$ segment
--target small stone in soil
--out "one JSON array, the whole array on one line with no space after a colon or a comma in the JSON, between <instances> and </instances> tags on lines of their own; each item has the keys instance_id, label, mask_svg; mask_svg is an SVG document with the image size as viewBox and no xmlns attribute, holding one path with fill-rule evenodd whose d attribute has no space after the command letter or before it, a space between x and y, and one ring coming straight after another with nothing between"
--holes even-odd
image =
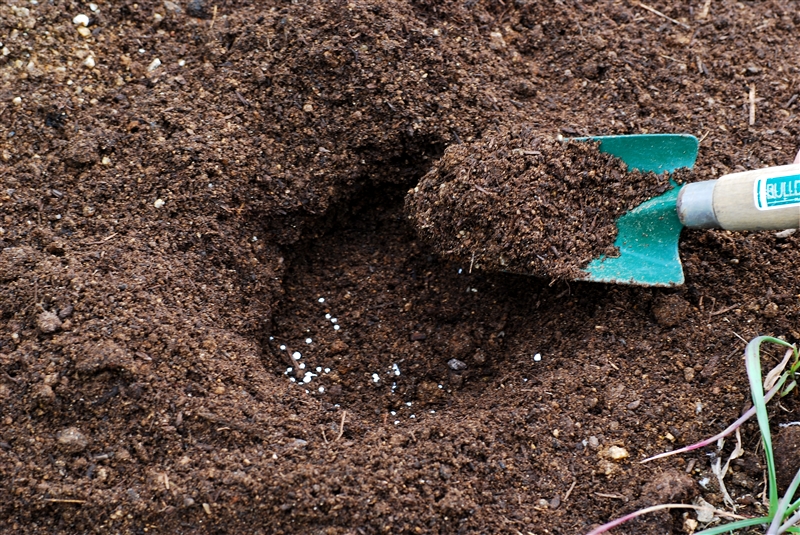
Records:
<instances>
[{"instance_id":1,"label":"small stone in soil","mask_svg":"<svg viewBox=\"0 0 800 535\"><path fill-rule=\"evenodd\" d=\"M54 313L50 311L43 311L37 318L37 326L42 333L47 334L53 333L61 329L62 325L61 319Z\"/></svg>"},{"instance_id":2,"label":"small stone in soil","mask_svg":"<svg viewBox=\"0 0 800 535\"><path fill-rule=\"evenodd\" d=\"M612 446L607 449L606 456L615 461L620 461L630 456L626 449L618 446Z\"/></svg>"},{"instance_id":3,"label":"small stone in soil","mask_svg":"<svg viewBox=\"0 0 800 535\"><path fill-rule=\"evenodd\" d=\"M88 440L84 434L76 427L70 427L62 430L57 434L57 441L62 448L71 453L78 453L84 450L88 445Z\"/></svg>"},{"instance_id":4,"label":"small stone in soil","mask_svg":"<svg viewBox=\"0 0 800 535\"><path fill-rule=\"evenodd\" d=\"M466 369L467 367L466 363L457 359L450 359L447 363L448 367L452 370L457 371L461 371Z\"/></svg>"}]
</instances>

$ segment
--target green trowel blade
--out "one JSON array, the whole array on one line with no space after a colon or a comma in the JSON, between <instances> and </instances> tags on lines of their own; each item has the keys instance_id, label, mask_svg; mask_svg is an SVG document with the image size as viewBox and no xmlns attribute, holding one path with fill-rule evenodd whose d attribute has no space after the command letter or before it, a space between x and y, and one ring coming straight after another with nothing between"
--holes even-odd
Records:
<instances>
[{"instance_id":1,"label":"green trowel blade","mask_svg":"<svg viewBox=\"0 0 800 535\"><path fill-rule=\"evenodd\" d=\"M646 286L675 286L685 282L678 249L679 237L682 227L677 215L676 202L680 187L675 184L671 190L647 201L617 219L618 236L614 244L619 250L619 257L602 256L591 261L585 269L587 275L584 280L609 283L632 284ZM618 157L631 169L645 172L670 173L679 168L692 168L696 160L699 142L694 136L682 134L645 134L637 135L582 138L600 142L600 151Z\"/></svg>"}]
</instances>

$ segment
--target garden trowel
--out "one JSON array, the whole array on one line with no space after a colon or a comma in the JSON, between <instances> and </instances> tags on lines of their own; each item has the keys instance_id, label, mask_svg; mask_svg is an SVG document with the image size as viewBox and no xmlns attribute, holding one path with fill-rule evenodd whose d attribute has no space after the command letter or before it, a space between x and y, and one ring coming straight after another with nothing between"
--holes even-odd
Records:
<instances>
[{"instance_id":1,"label":"garden trowel","mask_svg":"<svg viewBox=\"0 0 800 535\"><path fill-rule=\"evenodd\" d=\"M682 228L719 228L729 230L762 230L800 228L800 163L724 175L718 179L679 186L673 183L673 188L661 195L646 201L617 220L618 235L614 244L619 250L619 257L602 256L591 261L584 269L586 276L581 280L649 286L676 286L685 282L678 249L679 236ZM579 139L599 142L599 150L619 158L632 170L660 173L693 167L698 151L698 141L694 136L682 134L644 134L640 135L606 136Z\"/></svg>"}]
</instances>

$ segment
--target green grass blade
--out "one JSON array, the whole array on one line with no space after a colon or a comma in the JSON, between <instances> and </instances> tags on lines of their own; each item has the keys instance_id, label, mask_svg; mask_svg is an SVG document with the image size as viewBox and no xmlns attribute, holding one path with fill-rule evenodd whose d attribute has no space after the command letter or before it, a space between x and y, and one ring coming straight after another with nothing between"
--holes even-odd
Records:
<instances>
[{"instance_id":1,"label":"green grass blade","mask_svg":"<svg viewBox=\"0 0 800 535\"><path fill-rule=\"evenodd\" d=\"M769 501L770 521L772 521L778 506L779 502L775 464L772 446L771 435L762 379L760 348L762 343L768 342L787 347L794 348L788 342L773 337L759 336L750 341L745 350L745 362L754 406L756 410L756 415L762 437L768 471ZM780 381L786 381L784 376Z\"/></svg>"},{"instance_id":2,"label":"green grass blade","mask_svg":"<svg viewBox=\"0 0 800 535\"><path fill-rule=\"evenodd\" d=\"M717 535L731 532L737 529L759 525L766 525L771 521L766 517L760 517L758 518L737 521L707 529L699 532L696 532L695 535Z\"/></svg>"},{"instance_id":3,"label":"green grass blade","mask_svg":"<svg viewBox=\"0 0 800 535\"><path fill-rule=\"evenodd\" d=\"M794 477L784 496L782 497L774 514L773 520L768 530L766 535L777 535L783 527L782 522L787 516L791 514L791 506L796 504L790 504L793 497L800 483L800 471L798 471Z\"/></svg>"}]
</instances>

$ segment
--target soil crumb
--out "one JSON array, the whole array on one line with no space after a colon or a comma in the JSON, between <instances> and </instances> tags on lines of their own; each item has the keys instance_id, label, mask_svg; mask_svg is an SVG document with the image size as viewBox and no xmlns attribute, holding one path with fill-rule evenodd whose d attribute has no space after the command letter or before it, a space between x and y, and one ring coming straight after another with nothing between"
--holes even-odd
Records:
<instances>
[{"instance_id":1,"label":"soil crumb","mask_svg":"<svg viewBox=\"0 0 800 535\"><path fill-rule=\"evenodd\" d=\"M617 234L616 219L643 202L669 190L669 175L629 171L622 161L610 155L599 152L597 143L546 139L525 126L505 130L474 143L453 145L447 148L442 158L409 194L406 201L407 210L421 237L445 258L469 262L472 267L488 271L503 271L562 279L579 278L585 273L581 270L593 259L602 255L615 256L619 253L613 244Z\"/></svg>"}]
</instances>

